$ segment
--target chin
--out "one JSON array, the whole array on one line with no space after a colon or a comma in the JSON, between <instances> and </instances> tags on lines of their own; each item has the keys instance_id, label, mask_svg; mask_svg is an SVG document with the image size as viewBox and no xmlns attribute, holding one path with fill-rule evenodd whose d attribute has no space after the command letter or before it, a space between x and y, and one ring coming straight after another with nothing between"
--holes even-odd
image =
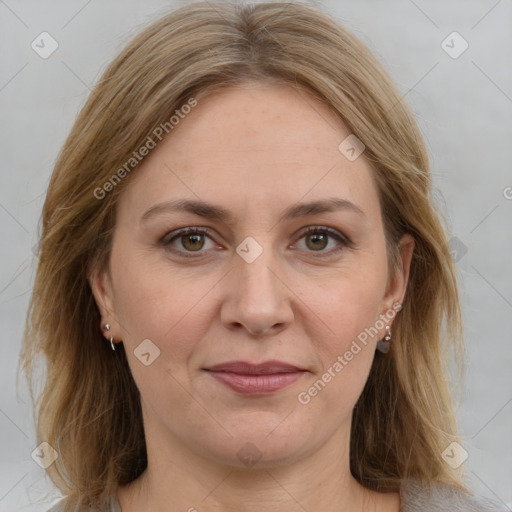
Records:
<instances>
[{"instance_id":1,"label":"chin","mask_svg":"<svg viewBox=\"0 0 512 512\"><path fill-rule=\"evenodd\" d=\"M294 429L291 425L281 426L273 417L271 421L262 421L258 423L256 416L250 424L239 425L239 429L233 426L228 430L234 437L225 438L217 442L210 440L209 446L202 446L207 449L202 451L202 455L209 452L212 460L232 467L252 469L261 469L282 466L304 457L308 451L304 444L304 434L303 429L299 428ZM286 414L280 418L281 422ZM283 430L279 431L282 426Z\"/></svg>"}]
</instances>

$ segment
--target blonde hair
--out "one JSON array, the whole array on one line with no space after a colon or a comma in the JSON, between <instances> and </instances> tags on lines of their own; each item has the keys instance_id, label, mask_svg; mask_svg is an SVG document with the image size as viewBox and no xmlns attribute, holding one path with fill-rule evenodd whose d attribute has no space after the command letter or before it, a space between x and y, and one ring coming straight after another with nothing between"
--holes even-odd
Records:
<instances>
[{"instance_id":1,"label":"blonde hair","mask_svg":"<svg viewBox=\"0 0 512 512\"><path fill-rule=\"evenodd\" d=\"M93 269L108 263L118 197L136 170L117 182L100 201L96 193L173 113L193 97L199 98L214 90L246 81L273 81L303 88L325 103L366 146L364 155L372 164L380 198L391 271L400 263L396 244L404 233L413 234L415 245L403 308L393 323L393 349L388 355L377 353L366 385L354 411L351 441L351 472L362 485L377 490L398 489L401 479L416 477L463 487L462 477L442 460L441 453L457 434L447 377L447 348L463 356L461 318L455 271L440 213L431 200L432 185L427 152L413 116L380 64L358 39L320 10L298 3L231 4L222 2L196 2L180 8L156 21L133 39L105 71L76 120L55 165L44 204L38 266L26 326L21 361L32 390L36 362L44 355L47 373L43 391L34 399L38 414L37 429L39 442L48 441L61 456L46 470L53 481L72 502L85 505L101 505L117 486L134 481L145 469L147 462L139 394L122 347L113 356L99 329L100 316L87 279Z\"/></svg>"}]
</instances>

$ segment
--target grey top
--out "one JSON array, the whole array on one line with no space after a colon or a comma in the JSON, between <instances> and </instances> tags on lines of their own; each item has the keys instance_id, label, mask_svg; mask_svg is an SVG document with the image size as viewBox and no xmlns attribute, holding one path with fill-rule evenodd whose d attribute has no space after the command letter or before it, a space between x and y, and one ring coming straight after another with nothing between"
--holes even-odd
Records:
<instances>
[{"instance_id":1,"label":"grey top","mask_svg":"<svg viewBox=\"0 0 512 512\"><path fill-rule=\"evenodd\" d=\"M399 512L438 512L442 511L457 512L505 512L509 511L508 507L486 499L470 495L461 490L436 483L430 484L417 480L409 479L402 482L400 490L401 507ZM100 509L93 511L88 508L88 512L123 512L115 496L111 495L107 503ZM51 508L48 512L65 512L65 498ZM76 509L72 512L83 512Z\"/></svg>"}]
</instances>

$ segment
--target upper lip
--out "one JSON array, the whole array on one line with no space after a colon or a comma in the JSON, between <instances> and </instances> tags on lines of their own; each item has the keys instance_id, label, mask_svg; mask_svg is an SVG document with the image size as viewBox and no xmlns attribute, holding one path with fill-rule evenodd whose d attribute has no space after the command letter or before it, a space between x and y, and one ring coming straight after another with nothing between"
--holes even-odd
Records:
<instances>
[{"instance_id":1,"label":"upper lip","mask_svg":"<svg viewBox=\"0 0 512 512\"><path fill-rule=\"evenodd\" d=\"M283 373L289 373L301 371L306 371L288 363L275 360L271 360L260 363L253 363L242 361L232 361L221 363L204 369L207 370L217 372L223 372L247 375L257 375Z\"/></svg>"}]
</instances>

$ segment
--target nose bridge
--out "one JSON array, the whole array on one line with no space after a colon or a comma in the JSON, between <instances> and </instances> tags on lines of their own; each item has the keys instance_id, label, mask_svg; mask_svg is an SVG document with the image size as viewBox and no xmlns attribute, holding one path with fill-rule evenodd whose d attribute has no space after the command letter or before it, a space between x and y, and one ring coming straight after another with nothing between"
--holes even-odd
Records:
<instances>
[{"instance_id":1,"label":"nose bridge","mask_svg":"<svg viewBox=\"0 0 512 512\"><path fill-rule=\"evenodd\" d=\"M223 307L223 321L231 325L243 326L253 334L262 334L277 326L282 327L291 321L293 315L286 290L275 274L279 275L278 260L273 252L271 235L256 238L248 237L241 242L237 248L237 260L236 268L232 275L229 295Z\"/></svg>"},{"instance_id":2,"label":"nose bridge","mask_svg":"<svg viewBox=\"0 0 512 512\"><path fill-rule=\"evenodd\" d=\"M276 260L273 250L271 236L264 236L260 235L257 240L251 236L247 237L241 242L237 248L237 253L240 258L237 278L240 279L241 289L247 292L248 298L258 298L261 294L278 293L274 267L276 264Z\"/></svg>"}]
</instances>

